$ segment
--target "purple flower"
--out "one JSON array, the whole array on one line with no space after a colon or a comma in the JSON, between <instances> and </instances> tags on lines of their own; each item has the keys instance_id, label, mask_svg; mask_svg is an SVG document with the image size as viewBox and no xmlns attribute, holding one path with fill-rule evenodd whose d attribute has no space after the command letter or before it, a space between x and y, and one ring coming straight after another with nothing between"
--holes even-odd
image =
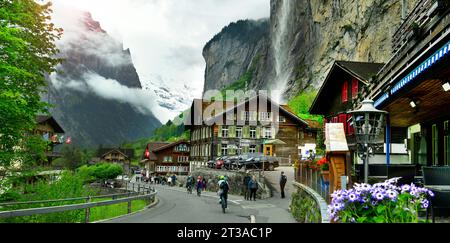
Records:
<instances>
[{"instance_id":1,"label":"purple flower","mask_svg":"<svg viewBox=\"0 0 450 243\"><path fill-rule=\"evenodd\" d=\"M408 185L404 185L401 187L402 193L410 190L412 188Z\"/></svg>"},{"instance_id":2,"label":"purple flower","mask_svg":"<svg viewBox=\"0 0 450 243\"><path fill-rule=\"evenodd\" d=\"M430 190L428 190L428 194L432 197L436 196L435 195L434 192L433 192Z\"/></svg>"},{"instance_id":3,"label":"purple flower","mask_svg":"<svg viewBox=\"0 0 450 243\"><path fill-rule=\"evenodd\" d=\"M348 195L350 201L353 202L357 201L358 197L357 198L356 194L352 193L350 195L349 193L349 197Z\"/></svg>"},{"instance_id":4,"label":"purple flower","mask_svg":"<svg viewBox=\"0 0 450 243\"><path fill-rule=\"evenodd\" d=\"M387 192L387 196L391 199L393 200L397 199L398 193L397 191L392 190L388 190Z\"/></svg>"},{"instance_id":5,"label":"purple flower","mask_svg":"<svg viewBox=\"0 0 450 243\"><path fill-rule=\"evenodd\" d=\"M384 194L380 192L378 192L375 194L375 198L380 201L384 199Z\"/></svg>"}]
</instances>

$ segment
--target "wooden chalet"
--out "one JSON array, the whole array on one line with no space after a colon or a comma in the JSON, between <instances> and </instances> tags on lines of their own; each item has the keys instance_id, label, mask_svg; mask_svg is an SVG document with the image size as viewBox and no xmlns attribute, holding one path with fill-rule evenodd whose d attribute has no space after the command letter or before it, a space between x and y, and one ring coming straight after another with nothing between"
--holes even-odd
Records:
<instances>
[{"instance_id":1,"label":"wooden chalet","mask_svg":"<svg viewBox=\"0 0 450 243\"><path fill-rule=\"evenodd\" d=\"M189 120L185 121L185 128L191 130L191 166L199 167L206 166L207 162L221 156L231 156L249 153L264 153L265 155L274 156L281 158L290 159L292 163L299 158L299 146L309 143L316 144L316 129L310 127L308 123L300 118L291 110L285 105L280 105L264 95L259 95L246 99L239 103L226 101L208 102L198 99L194 101L190 111Z\"/></svg>"},{"instance_id":2,"label":"wooden chalet","mask_svg":"<svg viewBox=\"0 0 450 243\"><path fill-rule=\"evenodd\" d=\"M189 173L189 163L190 145L188 141L183 140L173 143L166 143L160 142L150 143L147 145L142 158L141 164L144 164L145 168L149 175L151 174L156 175L165 175L169 174L186 175Z\"/></svg>"},{"instance_id":3,"label":"wooden chalet","mask_svg":"<svg viewBox=\"0 0 450 243\"><path fill-rule=\"evenodd\" d=\"M391 149L391 144L398 140L403 140L408 153L407 163L418 165L419 169L423 165L450 165L450 65L450 1L432 1L428 0L419 2L394 35L393 42L393 56L385 66L378 72L377 77L368 86L359 102L364 98L374 99L376 108L390 112L387 120L386 139L387 148ZM397 163L390 154L392 150L387 152L386 163ZM394 132L397 127L402 129L401 139L395 137Z\"/></svg>"},{"instance_id":4,"label":"wooden chalet","mask_svg":"<svg viewBox=\"0 0 450 243\"><path fill-rule=\"evenodd\" d=\"M132 149L110 148L103 148L98 150L98 154L99 162L113 163L121 165L126 172L130 172L131 166L131 160L133 159L134 155L134 150Z\"/></svg>"},{"instance_id":5,"label":"wooden chalet","mask_svg":"<svg viewBox=\"0 0 450 243\"><path fill-rule=\"evenodd\" d=\"M61 153L55 152L55 147L63 143L64 141L64 137L65 131L52 116L36 116L37 127L34 131L34 135L38 135L42 137L49 142L49 147L46 152L47 160L46 162L40 162L44 165L51 165L53 160L62 156L59 154Z\"/></svg>"}]
</instances>

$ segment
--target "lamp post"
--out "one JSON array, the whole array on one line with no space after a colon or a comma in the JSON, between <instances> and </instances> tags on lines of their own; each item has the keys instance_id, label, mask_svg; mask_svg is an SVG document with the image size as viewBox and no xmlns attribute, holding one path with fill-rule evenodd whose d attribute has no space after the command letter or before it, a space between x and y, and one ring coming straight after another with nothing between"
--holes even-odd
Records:
<instances>
[{"instance_id":1,"label":"lamp post","mask_svg":"<svg viewBox=\"0 0 450 243\"><path fill-rule=\"evenodd\" d=\"M388 112L379 110L374 107L374 100L364 100L360 109L353 111L349 112L352 116L353 126L355 130L356 139L357 145L358 155L364 162L364 183L368 183L369 163L369 158L373 152L374 146L384 142L377 140L382 131L384 126L384 119Z\"/></svg>"}]
</instances>

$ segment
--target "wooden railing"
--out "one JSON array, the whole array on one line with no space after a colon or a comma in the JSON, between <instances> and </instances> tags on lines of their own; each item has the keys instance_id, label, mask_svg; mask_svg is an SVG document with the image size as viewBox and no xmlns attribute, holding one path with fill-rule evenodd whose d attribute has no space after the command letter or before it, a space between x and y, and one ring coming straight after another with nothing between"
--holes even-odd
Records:
<instances>
[{"instance_id":1,"label":"wooden railing","mask_svg":"<svg viewBox=\"0 0 450 243\"><path fill-rule=\"evenodd\" d=\"M112 205L127 202L128 204L127 210L129 215L132 212L131 207L132 201L137 200L149 200L153 202L157 193L155 189L148 186L137 184L137 186L133 183L127 183L125 187L128 190L132 189L133 190L126 193L100 196L85 197L61 199L37 201L21 202L15 202L1 203L0 207L20 205L27 205L51 203L76 201L85 200L87 203L82 203L58 206L34 208L5 211L0 211L0 218L5 218L46 214L85 209L85 223L90 223L90 209L96 207ZM113 198L111 200L96 202L91 202L92 199L98 199L101 198Z\"/></svg>"}]
</instances>

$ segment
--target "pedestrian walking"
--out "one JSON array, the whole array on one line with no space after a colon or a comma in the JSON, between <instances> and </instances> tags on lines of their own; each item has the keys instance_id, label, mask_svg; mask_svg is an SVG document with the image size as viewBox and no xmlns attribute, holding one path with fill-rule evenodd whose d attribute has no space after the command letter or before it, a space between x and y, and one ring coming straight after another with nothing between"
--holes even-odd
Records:
<instances>
[{"instance_id":1,"label":"pedestrian walking","mask_svg":"<svg viewBox=\"0 0 450 243\"><path fill-rule=\"evenodd\" d=\"M285 198L285 186L287 182L287 176L283 173L285 172L281 172L280 180L280 184L281 198Z\"/></svg>"},{"instance_id":2,"label":"pedestrian walking","mask_svg":"<svg viewBox=\"0 0 450 243\"><path fill-rule=\"evenodd\" d=\"M251 177L248 171L247 172L243 180L243 188L244 196L245 200L249 200L250 196L250 191L248 187L248 185L251 179Z\"/></svg>"},{"instance_id":3,"label":"pedestrian walking","mask_svg":"<svg viewBox=\"0 0 450 243\"><path fill-rule=\"evenodd\" d=\"M201 193L203 189L203 181L201 176L198 176L196 184L197 195L200 196L201 196Z\"/></svg>"},{"instance_id":4,"label":"pedestrian walking","mask_svg":"<svg viewBox=\"0 0 450 243\"><path fill-rule=\"evenodd\" d=\"M168 184L169 188L172 184L172 177L169 176L167 179Z\"/></svg>"},{"instance_id":5,"label":"pedestrian walking","mask_svg":"<svg viewBox=\"0 0 450 243\"><path fill-rule=\"evenodd\" d=\"M207 182L206 178L203 178L202 182L203 184L203 191L206 191Z\"/></svg>"},{"instance_id":6,"label":"pedestrian walking","mask_svg":"<svg viewBox=\"0 0 450 243\"><path fill-rule=\"evenodd\" d=\"M258 183L256 179L256 176L253 176L249 182L248 184L248 188L250 191L250 195L249 200L252 200L252 197L255 202L256 200L256 193L258 189Z\"/></svg>"}]
</instances>

